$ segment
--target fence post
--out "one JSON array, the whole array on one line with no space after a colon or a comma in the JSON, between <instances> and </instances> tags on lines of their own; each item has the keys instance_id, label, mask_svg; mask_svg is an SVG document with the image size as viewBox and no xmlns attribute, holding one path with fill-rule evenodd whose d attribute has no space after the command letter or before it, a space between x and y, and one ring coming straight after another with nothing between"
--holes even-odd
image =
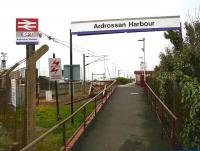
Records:
<instances>
[{"instance_id":1,"label":"fence post","mask_svg":"<svg viewBox=\"0 0 200 151\"><path fill-rule=\"evenodd\" d=\"M62 133L63 137L63 144L65 147L66 139L66 129L65 122L62 126L62 131L63 135Z\"/></svg>"}]
</instances>

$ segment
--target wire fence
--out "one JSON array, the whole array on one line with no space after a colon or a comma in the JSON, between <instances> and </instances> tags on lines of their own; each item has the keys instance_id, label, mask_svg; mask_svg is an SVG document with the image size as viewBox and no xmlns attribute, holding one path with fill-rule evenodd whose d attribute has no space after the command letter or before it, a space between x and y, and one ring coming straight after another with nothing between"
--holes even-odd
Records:
<instances>
[{"instance_id":1,"label":"wire fence","mask_svg":"<svg viewBox=\"0 0 200 151\"><path fill-rule=\"evenodd\" d=\"M8 74L5 74L0 77L0 151L3 150L8 150L10 145L13 141L18 140L22 145L23 143L23 120L24 122L23 116L24 112L25 92L25 86L24 82L25 78L25 68L22 68L22 69L14 71L15 72L8 72Z\"/></svg>"},{"instance_id":2,"label":"wire fence","mask_svg":"<svg viewBox=\"0 0 200 151\"><path fill-rule=\"evenodd\" d=\"M0 73L0 151L5 151L10 150L10 146L11 146L13 142L17 142L20 144L20 148L21 148L26 145L25 139L25 135L26 135L24 131L25 129L25 99L26 95L25 84L25 76L26 68L22 67L22 65L21 65L14 71L8 71L8 70L3 73ZM53 91L53 97L55 93L54 82L50 82L50 88L48 84L43 84L45 85L40 84L38 79L37 95L38 99L44 98L44 92L49 89ZM69 97L69 82L61 82L59 83L58 84L58 89L59 95L64 95L66 99L65 100ZM79 81L81 82L74 82L74 93L78 95L83 93L83 82ZM90 89L89 88L90 82L86 82L86 90ZM36 102L37 104L37 99Z\"/></svg>"}]
</instances>

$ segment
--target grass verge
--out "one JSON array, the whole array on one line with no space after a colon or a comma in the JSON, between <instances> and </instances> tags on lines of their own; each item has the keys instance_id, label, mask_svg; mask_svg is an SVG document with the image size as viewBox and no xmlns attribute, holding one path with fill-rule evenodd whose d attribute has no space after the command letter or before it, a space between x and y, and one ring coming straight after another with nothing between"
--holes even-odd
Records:
<instances>
[{"instance_id":1,"label":"grass verge","mask_svg":"<svg viewBox=\"0 0 200 151\"><path fill-rule=\"evenodd\" d=\"M39 136L53 126L58 123L56 115L56 107L54 106L39 106L38 105L36 114L37 118L36 122L37 124L37 137ZM37 145L37 151L42 151L46 150L51 151L55 151L60 149L62 145L62 128L58 128L51 134L41 142ZM83 112L79 112L75 117L74 120L74 124L71 124L71 122L68 122L66 125L66 140L72 136L72 135L83 122ZM61 120L67 118L70 114L70 106L62 105L60 105L60 110ZM88 104L86 108L87 110L86 115L89 115L94 109L94 104L90 103L92 104ZM83 103L78 103L74 105L75 110L79 108Z\"/></svg>"}]
</instances>

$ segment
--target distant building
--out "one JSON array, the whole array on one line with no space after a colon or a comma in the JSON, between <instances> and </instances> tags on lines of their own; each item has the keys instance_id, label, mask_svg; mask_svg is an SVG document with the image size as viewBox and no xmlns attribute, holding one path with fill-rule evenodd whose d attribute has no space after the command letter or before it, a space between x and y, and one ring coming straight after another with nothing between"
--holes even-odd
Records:
<instances>
[{"instance_id":1,"label":"distant building","mask_svg":"<svg viewBox=\"0 0 200 151\"><path fill-rule=\"evenodd\" d=\"M139 84L143 86L144 80L144 71L134 71L135 76L136 80L136 84ZM149 75L153 74L154 71L145 71L146 75L147 76L151 76Z\"/></svg>"}]
</instances>

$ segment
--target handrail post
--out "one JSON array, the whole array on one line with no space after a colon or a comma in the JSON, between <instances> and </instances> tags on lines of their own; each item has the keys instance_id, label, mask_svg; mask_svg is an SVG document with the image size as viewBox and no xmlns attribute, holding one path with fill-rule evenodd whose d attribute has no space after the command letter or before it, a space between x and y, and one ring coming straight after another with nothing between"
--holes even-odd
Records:
<instances>
[{"instance_id":1,"label":"handrail post","mask_svg":"<svg viewBox=\"0 0 200 151\"><path fill-rule=\"evenodd\" d=\"M150 105L150 96L151 96L149 88L148 89L148 102Z\"/></svg>"},{"instance_id":2,"label":"handrail post","mask_svg":"<svg viewBox=\"0 0 200 151\"><path fill-rule=\"evenodd\" d=\"M65 147L66 139L66 127L64 122L62 125L62 132L63 140L63 144Z\"/></svg>"},{"instance_id":3,"label":"handrail post","mask_svg":"<svg viewBox=\"0 0 200 151\"><path fill-rule=\"evenodd\" d=\"M171 127L172 125L171 130L171 144L173 149L175 146L175 121L171 116L171 125L172 123Z\"/></svg>"},{"instance_id":4,"label":"handrail post","mask_svg":"<svg viewBox=\"0 0 200 151\"><path fill-rule=\"evenodd\" d=\"M83 115L84 123L83 124L84 128L84 132L85 132L86 126L86 106L84 106L83 111Z\"/></svg>"},{"instance_id":5,"label":"handrail post","mask_svg":"<svg viewBox=\"0 0 200 151\"><path fill-rule=\"evenodd\" d=\"M104 97L106 100L107 94L106 90L105 93L106 94L103 98L102 96L101 102L102 108L103 106Z\"/></svg>"},{"instance_id":6,"label":"handrail post","mask_svg":"<svg viewBox=\"0 0 200 151\"><path fill-rule=\"evenodd\" d=\"M20 147L18 142L13 142L11 147L10 150L11 151L20 151Z\"/></svg>"},{"instance_id":7,"label":"handrail post","mask_svg":"<svg viewBox=\"0 0 200 151\"><path fill-rule=\"evenodd\" d=\"M94 102L95 108L95 118L97 113L96 106L97 108L96 100L95 98Z\"/></svg>"},{"instance_id":8,"label":"handrail post","mask_svg":"<svg viewBox=\"0 0 200 151\"><path fill-rule=\"evenodd\" d=\"M151 105L150 103L151 107L151 111L153 112L153 106L152 108L153 104L153 93L151 96Z\"/></svg>"},{"instance_id":9,"label":"handrail post","mask_svg":"<svg viewBox=\"0 0 200 151\"><path fill-rule=\"evenodd\" d=\"M154 101L155 105L154 104L155 107L155 118L157 115L157 101L156 97Z\"/></svg>"},{"instance_id":10,"label":"handrail post","mask_svg":"<svg viewBox=\"0 0 200 151\"><path fill-rule=\"evenodd\" d=\"M160 117L161 121L161 139L163 139L163 106L161 106L161 119Z\"/></svg>"}]
</instances>

